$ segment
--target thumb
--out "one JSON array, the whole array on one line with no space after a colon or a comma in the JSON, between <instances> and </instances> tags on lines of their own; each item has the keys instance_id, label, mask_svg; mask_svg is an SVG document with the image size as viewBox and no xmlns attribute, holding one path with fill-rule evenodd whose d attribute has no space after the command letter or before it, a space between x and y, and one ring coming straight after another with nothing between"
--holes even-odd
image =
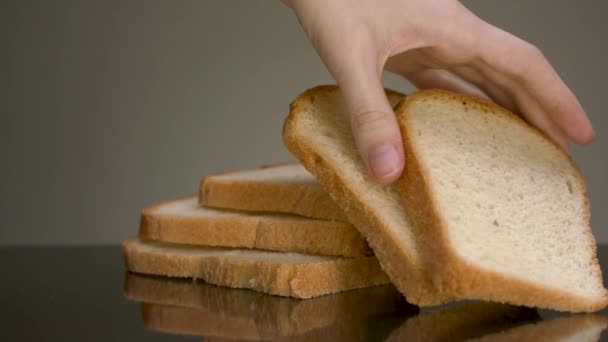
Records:
<instances>
[{"instance_id":1,"label":"thumb","mask_svg":"<svg viewBox=\"0 0 608 342\"><path fill-rule=\"evenodd\" d=\"M368 71L352 69L346 73L347 77L339 77L337 81L345 100L350 117L351 127L358 151L370 174L373 178L382 183L389 183L395 181L402 173L404 166L404 156L401 135L395 115L386 95L379 75L372 69Z\"/></svg>"}]
</instances>

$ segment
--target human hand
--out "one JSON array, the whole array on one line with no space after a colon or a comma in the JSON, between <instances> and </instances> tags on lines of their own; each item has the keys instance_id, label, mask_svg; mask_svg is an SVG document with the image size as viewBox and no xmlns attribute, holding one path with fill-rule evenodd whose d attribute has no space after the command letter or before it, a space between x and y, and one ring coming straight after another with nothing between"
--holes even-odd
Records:
<instances>
[{"instance_id":1,"label":"human hand","mask_svg":"<svg viewBox=\"0 0 608 342\"><path fill-rule=\"evenodd\" d=\"M388 183L397 179L403 171L404 159L400 132L392 109L384 93L381 77L383 68L398 73L420 88L441 88L469 94L493 101L519 114L546 134L566 151L568 138L578 143L589 143L595 135L592 126L581 105L539 50L534 46L481 20L455 0L283 0L296 14L307 36L341 89L351 115L351 125L358 150L371 175L380 182Z\"/></svg>"}]
</instances>

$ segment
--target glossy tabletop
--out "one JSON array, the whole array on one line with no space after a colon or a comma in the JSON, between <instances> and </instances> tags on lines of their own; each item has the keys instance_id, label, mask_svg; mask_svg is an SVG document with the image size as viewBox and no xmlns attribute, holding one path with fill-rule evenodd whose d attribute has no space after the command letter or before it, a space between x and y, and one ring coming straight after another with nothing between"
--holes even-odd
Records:
<instances>
[{"instance_id":1,"label":"glossy tabletop","mask_svg":"<svg viewBox=\"0 0 608 342\"><path fill-rule=\"evenodd\" d=\"M0 249L2 330L3 340L12 341L36 340L131 341L183 340L232 341L278 340L291 341L454 341L467 340L498 341L587 341L608 340L608 333L600 334L606 325L607 311L590 314L570 314L490 303L462 302L440 307L420 309L405 302L391 285L351 291L305 300L276 297L245 290L223 288L198 282L137 275L125 272L120 246L83 246L79 247L13 247ZM600 246L599 255L606 279L608 260L608 246Z\"/></svg>"}]
</instances>

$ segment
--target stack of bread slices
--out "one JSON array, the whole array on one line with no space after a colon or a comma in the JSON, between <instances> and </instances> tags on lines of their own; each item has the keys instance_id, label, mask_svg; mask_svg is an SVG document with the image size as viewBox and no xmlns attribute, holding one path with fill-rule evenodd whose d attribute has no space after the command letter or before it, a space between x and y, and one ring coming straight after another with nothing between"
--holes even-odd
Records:
<instances>
[{"instance_id":1,"label":"stack of bread slices","mask_svg":"<svg viewBox=\"0 0 608 342\"><path fill-rule=\"evenodd\" d=\"M390 283L361 234L349 223L339 219L341 212L312 176L300 164L287 164L203 177L198 196L184 197L162 203L143 210L138 237L125 241L124 250L128 269L135 272L178 277L192 277L214 284L238 288L247 288L275 295L306 298L352 289Z\"/></svg>"},{"instance_id":2,"label":"stack of bread slices","mask_svg":"<svg viewBox=\"0 0 608 342\"><path fill-rule=\"evenodd\" d=\"M337 86L320 86L305 91L294 100L282 134L287 149L301 162L203 177L198 196L184 197L143 210L139 236L123 242L127 268L135 272L178 277L198 278L213 284L251 289L275 295L307 298L351 289L393 283L409 302L423 307L459 300L482 300L567 311L595 311L606 307L608 300L596 254L596 244L589 226L589 206L583 179L569 156L533 127L501 107L467 96L439 90L421 91L407 96L387 89L387 97L393 106L401 129L406 160L405 172L398 182L389 186L377 183L369 177L355 147L346 108Z\"/></svg>"}]
</instances>

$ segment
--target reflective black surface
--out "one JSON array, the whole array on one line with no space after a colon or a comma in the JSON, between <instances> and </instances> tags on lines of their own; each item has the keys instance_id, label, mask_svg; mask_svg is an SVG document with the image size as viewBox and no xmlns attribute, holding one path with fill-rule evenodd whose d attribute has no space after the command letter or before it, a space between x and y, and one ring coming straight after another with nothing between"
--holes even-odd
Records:
<instances>
[{"instance_id":1,"label":"reflective black surface","mask_svg":"<svg viewBox=\"0 0 608 342\"><path fill-rule=\"evenodd\" d=\"M269 296L246 290L227 289L189 280L176 280L125 273L120 247L116 246L106 247L92 246L88 247L21 247L0 249L2 322L3 340L84 340L91 341L142 340L208 340L363 341L455 341L479 338L483 341L534 341L570 339L574 341L595 341L606 324L607 310L590 315L579 314L575 315L489 303L459 303L431 309L419 309L403 301L393 287L387 286L358 290L307 300L299 300ZM608 266L608 246L599 248L600 263ZM608 340L605 332L600 340Z\"/></svg>"}]
</instances>

